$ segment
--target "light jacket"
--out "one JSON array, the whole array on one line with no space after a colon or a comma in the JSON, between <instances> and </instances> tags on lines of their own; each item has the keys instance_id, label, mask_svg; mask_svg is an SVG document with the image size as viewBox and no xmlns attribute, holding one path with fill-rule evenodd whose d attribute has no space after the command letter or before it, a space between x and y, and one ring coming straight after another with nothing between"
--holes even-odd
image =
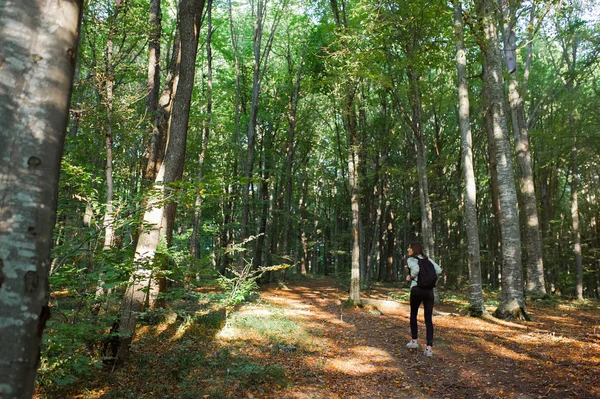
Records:
<instances>
[{"instance_id":1,"label":"light jacket","mask_svg":"<svg viewBox=\"0 0 600 399\"><path fill-rule=\"evenodd\" d=\"M419 264L418 260L414 257L408 257L407 264L410 270L410 274L413 278L411 282L410 289L417 286L418 274L420 270ZM428 258L433 265L437 275L439 276L442 272L441 268L432 258ZM419 259L424 259L423 255L418 255Z\"/></svg>"}]
</instances>

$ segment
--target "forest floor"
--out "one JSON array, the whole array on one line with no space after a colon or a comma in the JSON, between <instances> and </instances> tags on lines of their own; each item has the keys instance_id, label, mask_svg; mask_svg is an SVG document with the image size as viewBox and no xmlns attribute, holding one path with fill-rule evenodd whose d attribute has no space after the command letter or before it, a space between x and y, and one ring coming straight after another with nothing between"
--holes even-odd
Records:
<instances>
[{"instance_id":1,"label":"forest floor","mask_svg":"<svg viewBox=\"0 0 600 399\"><path fill-rule=\"evenodd\" d=\"M348 295L334 278L312 278L263 287L259 300L230 311L226 322L206 316L201 324L190 319L139 328L131 359L125 365L98 373L92 378L66 390L40 392L39 398L278 398L284 399L370 398L600 398L600 315L597 305L583 306L564 301L552 303L541 301L527 304L534 321L503 321L492 318L466 318L460 310L465 304L442 291L442 304L436 305L434 313L435 337L433 358L423 356L424 333L422 307L419 316L420 350L408 350L405 345L409 339L409 308L406 299L406 288L380 286L361 294L368 304L362 308L344 305Z\"/></svg>"}]
</instances>

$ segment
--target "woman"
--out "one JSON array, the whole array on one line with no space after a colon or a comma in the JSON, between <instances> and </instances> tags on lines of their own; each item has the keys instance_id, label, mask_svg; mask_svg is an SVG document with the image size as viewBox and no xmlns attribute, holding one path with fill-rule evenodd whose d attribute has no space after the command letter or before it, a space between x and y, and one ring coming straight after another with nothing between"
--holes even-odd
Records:
<instances>
[{"instance_id":1,"label":"woman","mask_svg":"<svg viewBox=\"0 0 600 399\"><path fill-rule=\"evenodd\" d=\"M437 275L441 274L442 270L439 265L432 260L427 258L422 249L422 244L417 241L409 243L408 252L408 258L407 262L410 272L406 279L411 282L410 289L410 324L412 340L406 345L410 349L417 349L419 346L417 341L418 337L417 315L421 302L424 304L424 316L426 327L426 335L427 345L424 354L429 357L432 356L432 349L434 332L432 318L434 299L433 288L422 288L417 285L419 270L419 259L424 259L429 261L433 266Z\"/></svg>"}]
</instances>

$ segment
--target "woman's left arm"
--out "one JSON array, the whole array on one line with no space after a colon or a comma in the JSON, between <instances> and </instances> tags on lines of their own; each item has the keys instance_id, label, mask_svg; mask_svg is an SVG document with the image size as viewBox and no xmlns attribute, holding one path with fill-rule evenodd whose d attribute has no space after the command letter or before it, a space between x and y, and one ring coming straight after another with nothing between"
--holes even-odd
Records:
<instances>
[{"instance_id":1,"label":"woman's left arm","mask_svg":"<svg viewBox=\"0 0 600 399\"><path fill-rule=\"evenodd\" d=\"M441 275L442 271L441 267L434 261L431 258L429 259L433 265L437 275Z\"/></svg>"}]
</instances>

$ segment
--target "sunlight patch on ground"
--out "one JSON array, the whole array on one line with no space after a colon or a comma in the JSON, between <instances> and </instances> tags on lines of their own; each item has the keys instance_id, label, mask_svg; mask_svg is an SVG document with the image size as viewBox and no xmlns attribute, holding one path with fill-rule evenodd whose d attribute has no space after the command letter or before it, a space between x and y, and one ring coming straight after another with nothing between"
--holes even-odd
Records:
<instances>
[{"instance_id":1,"label":"sunlight patch on ground","mask_svg":"<svg viewBox=\"0 0 600 399\"><path fill-rule=\"evenodd\" d=\"M491 342L486 343L487 352L495 354L497 356L510 359L522 361L532 361L536 360L529 356L519 353L509 348L504 345L501 346Z\"/></svg>"},{"instance_id":2,"label":"sunlight patch on ground","mask_svg":"<svg viewBox=\"0 0 600 399\"><path fill-rule=\"evenodd\" d=\"M396 368L385 366L385 364L393 363L394 359L390 354L383 350L368 346L357 346L349 350L353 357L340 357L326 360L327 367L339 372L346 374L357 376L393 370Z\"/></svg>"},{"instance_id":3,"label":"sunlight patch on ground","mask_svg":"<svg viewBox=\"0 0 600 399\"><path fill-rule=\"evenodd\" d=\"M383 368L379 367L368 362L364 362L360 359L350 358L338 358L334 359L330 359L327 361L328 367L336 371L341 372L345 374L357 376L379 372L383 371Z\"/></svg>"},{"instance_id":4,"label":"sunlight patch on ground","mask_svg":"<svg viewBox=\"0 0 600 399\"><path fill-rule=\"evenodd\" d=\"M236 338L237 334L236 335L237 330L234 328L226 324L219 332L216 336L223 339L227 340L231 340Z\"/></svg>"},{"instance_id":5,"label":"sunlight patch on ground","mask_svg":"<svg viewBox=\"0 0 600 399\"><path fill-rule=\"evenodd\" d=\"M358 346L350 349L350 352L358 356L370 358L372 362L391 362L395 359L386 351L375 347L367 346Z\"/></svg>"},{"instance_id":6,"label":"sunlight patch on ground","mask_svg":"<svg viewBox=\"0 0 600 399\"><path fill-rule=\"evenodd\" d=\"M267 309L263 308L251 308L247 309L243 309L245 310L239 314L248 314L257 317L268 317L273 315L273 312Z\"/></svg>"},{"instance_id":7,"label":"sunlight patch on ground","mask_svg":"<svg viewBox=\"0 0 600 399\"><path fill-rule=\"evenodd\" d=\"M285 309L283 312L284 315L293 315L291 316L303 315L308 317L312 319L313 318L318 317L313 310L309 310L291 309Z\"/></svg>"},{"instance_id":8,"label":"sunlight patch on ground","mask_svg":"<svg viewBox=\"0 0 600 399\"><path fill-rule=\"evenodd\" d=\"M169 328L170 324L166 323L160 323L156 328L155 335L157 336L161 334L167 330Z\"/></svg>"}]
</instances>

